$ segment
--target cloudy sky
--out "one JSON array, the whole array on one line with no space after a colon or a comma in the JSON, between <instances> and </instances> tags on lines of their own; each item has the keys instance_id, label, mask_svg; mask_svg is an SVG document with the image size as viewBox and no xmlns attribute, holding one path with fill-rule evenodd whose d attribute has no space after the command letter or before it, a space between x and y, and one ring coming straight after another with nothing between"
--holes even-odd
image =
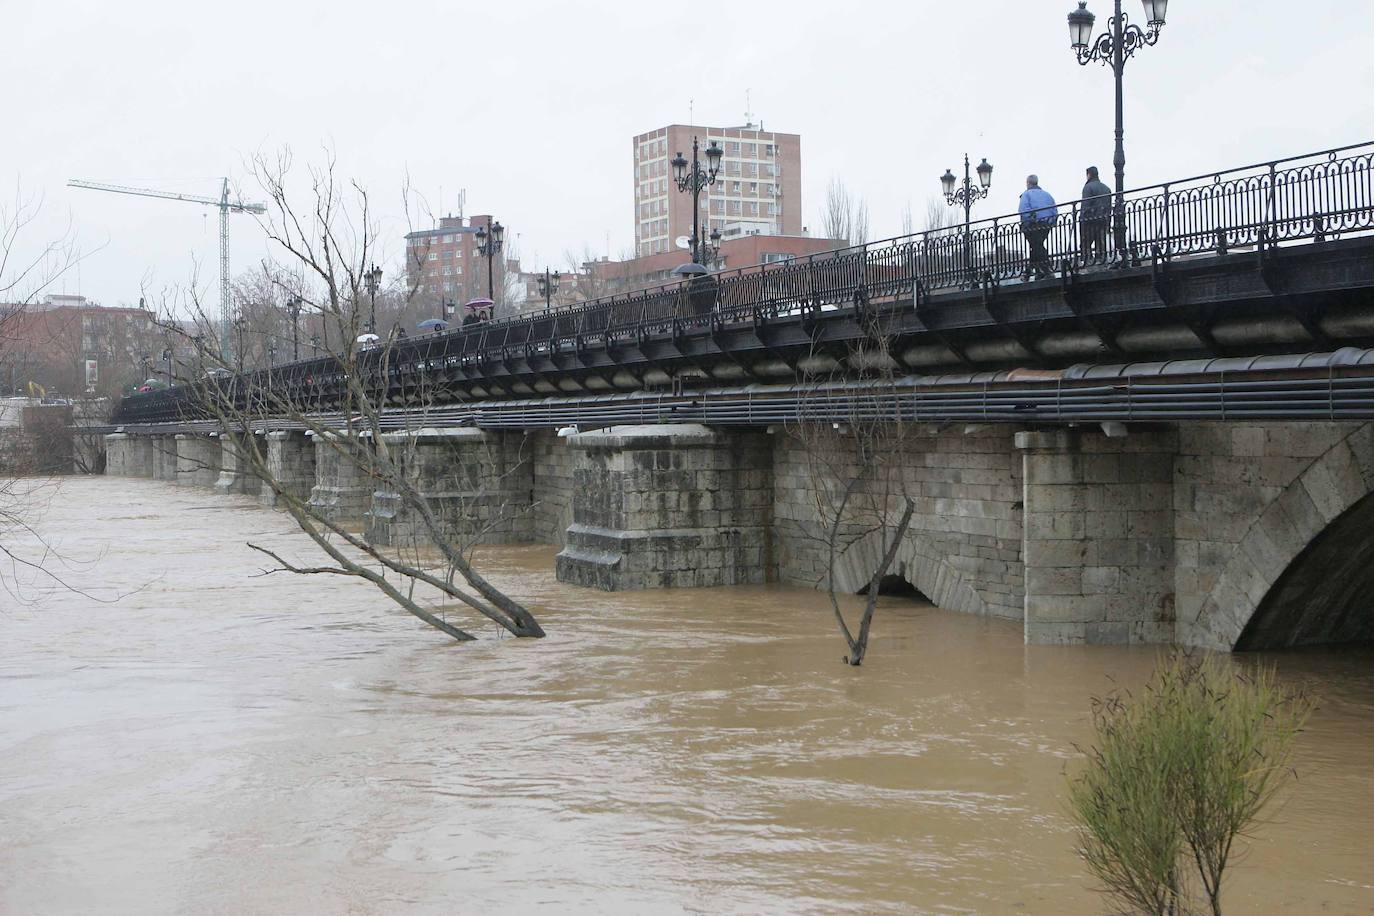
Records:
<instances>
[{"instance_id":1,"label":"cloudy sky","mask_svg":"<svg viewBox=\"0 0 1374 916\"><path fill-rule=\"evenodd\" d=\"M1012 211L1027 171L1061 199L1076 198L1085 164L1097 164L1111 180L1112 82L1105 67L1078 67L1066 43L1070 0L911 0L841 4L799 0L694 5L615 1L521 0L368 3L241 0L232 4L0 1L0 18L10 39L0 65L11 129L0 149L0 182L44 199L43 217L26 231L33 244L71 224L88 256L54 291L79 292L112 306L186 282L199 262L202 284L214 281L218 217L207 207L65 188L72 176L212 196L225 174L257 200L247 163L288 147L301 167L335 153L338 173L368 187L380 214L385 268L394 277L407 225L399 191L406 178L433 210L452 209L465 189L468 214L492 212L508 226L527 267L564 266L566 250L622 251L632 244L631 136L671 122L739 125L748 107L770 129L801 133L805 222L818 226L824 185L836 173L871 205L874 235L896 235L908 202L919 216L947 166L958 170L964 151L995 164L993 193L974 216ZM1360 141L1374 133L1374 60L1367 51L1374 23L1362 0L1301 4L1278 0L1173 0L1163 39L1127 65L1127 181L1132 186ZM231 229L235 272L271 254L251 218L235 217ZM1110 11L1108 0L1090 0L1102 27ZM1139 0L1125 0L1127 12L1140 20Z\"/></svg>"}]
</instances>

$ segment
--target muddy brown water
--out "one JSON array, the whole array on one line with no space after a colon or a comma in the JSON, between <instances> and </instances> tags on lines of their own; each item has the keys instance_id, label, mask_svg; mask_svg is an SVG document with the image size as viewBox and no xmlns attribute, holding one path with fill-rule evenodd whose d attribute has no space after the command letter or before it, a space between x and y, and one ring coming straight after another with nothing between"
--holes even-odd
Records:
<instances>
[{"instance_id":1,"label":"muddy brown water","mask_svg":"<svg viewBox=\"0 0 1374 916\"><path fill-rule=\"evenodd\" d=\"M152 480L69 479L48 494L39 526L63 552L62 576L93 596L44 590L20 571L20 595L0 595L0 913L227 913L684 912L1101 913L1106 905L1075 858L1063 804L1064 772L1087 737L1090 696L1147 678L1155 652L1128 648L1025 648L1017 624L957 615L902 599L884 599L868 663L858 671L839 664L843 649L818 592L768 587L608 594L565 587L554 581L552 547L496 548L486 554L493 575L538 610L550 637L539 642L504 639L480 625L481 641L459 646L389 606L363 583L331 577L255 576L265 562L243 545L250 540L308 559L311 547L281 513ZM1227 890L1228 912L1356 913L1374 911L1374 654L1357 650L1273 656L1283 677L1311 688L1322 704L1302 742L1299 783L1252 841Z\"/></svg>"}]
</instances>

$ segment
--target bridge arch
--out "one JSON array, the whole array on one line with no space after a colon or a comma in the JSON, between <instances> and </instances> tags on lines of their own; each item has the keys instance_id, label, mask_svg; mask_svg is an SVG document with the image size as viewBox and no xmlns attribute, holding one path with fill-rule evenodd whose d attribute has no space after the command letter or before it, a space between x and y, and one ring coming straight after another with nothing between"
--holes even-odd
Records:
<instances>
[{"instance_id":1,"label":"bridge arch","mask_svg":"<svg viewBox=\"0 0 1374 916\"><path fill-rule=\"evenodd\" d=\"M1374 634L1374 570L1374 426L1359 425L1315 459L1263 508L1242 538L1202 605L1197 621L1200 639L1190 639L1224 650L1276 649L1311 644L1374 639Z\"/></svg>"},{"instance_id":2,"label":"bridge arch","mask_svg":"<svg viewBox=\"0 0 1374 916\"><path fill-rule=\"evenodd\" d=\"M983 615L989 612L987 604L969 582L950 564L926 549L919 536L908 533L899 547L888 573L899 575L937 606L943 609ZM836 562L834 586L837 592L856 594L868 587L873 572L882 561L882 546L879 532L873 531L853 543Z\"/></svg>"}]
</instances>

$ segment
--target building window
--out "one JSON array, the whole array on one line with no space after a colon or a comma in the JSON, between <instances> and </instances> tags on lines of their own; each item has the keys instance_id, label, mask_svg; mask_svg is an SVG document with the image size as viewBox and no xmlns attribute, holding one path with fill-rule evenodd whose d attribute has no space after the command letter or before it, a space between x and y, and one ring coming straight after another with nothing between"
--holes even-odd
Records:
<instances>
[{"instance_id":1,"label":"building window","mask_svg":"<svg viewBox=\"0 0 1374 916\"><path fill-rule=\"evenodd\" d=\"M453 236L451 234L442 236L442 244L451 244L453 241Z\"/></svg>"},{"instance_id":2,"label":"building window","mask_svg":"<svg viewBox=\"0 0 1374 916\"><path fill-rule=\"evenodd\" d=\"M438 252L430 252L428 256L428 260L433 261L438 261Z\"/></svg>"}]
</instances>

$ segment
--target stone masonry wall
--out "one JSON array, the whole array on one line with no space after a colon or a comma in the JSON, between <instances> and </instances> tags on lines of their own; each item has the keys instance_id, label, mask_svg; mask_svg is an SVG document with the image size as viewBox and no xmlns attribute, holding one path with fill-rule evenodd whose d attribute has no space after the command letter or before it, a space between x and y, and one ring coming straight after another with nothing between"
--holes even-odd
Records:
<instances>
[{"instance_id":1,"label":"stone masonry wall","mask_svg":"<svg viewBox=\"0 0 1374 916\"><path fill-rule=\"evenodd\" d=\"M574 521L568 530L567 544L556 560L558 580L608 590L673 587L701 587L764 582L771 567L772 462L769 437L756 432L720 431L693 424L616 427L575 436L568 441L576 453L573 498Z\"/></svg>"},{"instance_id":2,"label":"stone masonry wall","mask_svg":"<svg viewBox=\"0 0 1374 916\"><path fill-rule=\"evenodd\" d=\"M1180 426L1174 488L1177 613L1177 641L1229 651L1275 580L1315 537L1345 509L1368 493L1374 476L1374 443L1368 423L1205 423Z\"/></svg>"},{"instance_id":3,"label":"stone masonry wall","mask_svg":"<svg viewBox=\"0 0 1374 916\"><path fill-rule=\"evenodd\" d=\"M1114 644L1169 642L1174 633L1173 465L1178 440L1175 430L1133 430L1120 438L1110 438L1090 428L1082 430L1059 429L1017 434L1016 443L1024 451L1025 511L1024 563L1025 573L1025 642Z\"/></svg>"},{"instance_id":4,"label":"stone masonry wall","mask_svg":"<svg viewBox=\"0 0 1374 916\"><path fill-rule=\"evenodd\" d=\"M558 437L552 430L531 431L525 441L525 449L532 462L533 484L531 537L536 542L563 546L567 539L567 529L573 522L574 452L569 446L567 439Z\"/></svg>"},{"instance_id":5,"label":"stone masonry wall","mask_svg":"<svg viewBox=\"0 0 1374 916\"><path fill-rule=\"evenodd\" d=\"M1012 448L1012 428L1004 425L981 428L921 426L913 429L903 448L901 485L916 502L916 512L894 568L934 602L948 609L1020 619L1023 613L1021 456ZM776 547L780 581L812 588L825 585L827 559L816 498L813 463L802 440L787 432L773 435ZM864 587L880 559L875 538L849 551L837 570L836 586L853 593ZM901 513L899 493L893 511Z\"/></svg>"}]
</instances>

